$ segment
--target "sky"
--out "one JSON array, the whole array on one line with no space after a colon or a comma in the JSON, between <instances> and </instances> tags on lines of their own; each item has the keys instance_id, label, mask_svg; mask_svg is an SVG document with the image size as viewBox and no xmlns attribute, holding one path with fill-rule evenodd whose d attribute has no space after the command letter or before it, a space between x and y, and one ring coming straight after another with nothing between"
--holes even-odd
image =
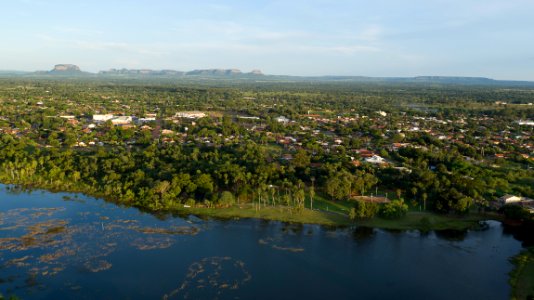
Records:
<instances>
[{"instance_id":1,"label":"sky","mask_svg":"<svg viewBox=\"0 0 534 300\"><path fill-rule=\"evenodd\" d=\"M196 0L192 1L170 0L9 0L2 4L0 12L0 70L51 70L56 63L74 63L85 71L95 72L112 68L128 68L171 69L185 71L210 68L236 68L247 72L258 68L267 74L315 76L338 75L397 77L432 75L437 76L475 76L503 79L534 81L534 0L322 0L234 0L220 1Z\"/></svg>"}]
</instances>

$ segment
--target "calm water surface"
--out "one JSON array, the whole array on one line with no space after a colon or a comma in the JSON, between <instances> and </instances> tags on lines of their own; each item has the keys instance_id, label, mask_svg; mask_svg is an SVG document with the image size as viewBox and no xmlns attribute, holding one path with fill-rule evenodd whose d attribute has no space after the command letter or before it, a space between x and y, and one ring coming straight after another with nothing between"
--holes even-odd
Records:
<instances>
[{"instance_id":1,"label":"calm water surface","mask_svg":"<svg viewBox=\"0 0 534 300\"><path fill-rule=\"evenodd\" d=\"M513 268L507 259L521 251L521 243L504 233L500 223L490 221L484 230L461 233L449 232L422 234L415 232L391 232L374 229L330 229L312 225L295 225L257 220L221 221L174 217L158 218L131 208L125 208L83 195L38 191L18 193L8 192L6 186L0 185L0 290L4 295L13 294L25 299L393 299L508 299L507 273Z\"/></svg>"}]
</instances>

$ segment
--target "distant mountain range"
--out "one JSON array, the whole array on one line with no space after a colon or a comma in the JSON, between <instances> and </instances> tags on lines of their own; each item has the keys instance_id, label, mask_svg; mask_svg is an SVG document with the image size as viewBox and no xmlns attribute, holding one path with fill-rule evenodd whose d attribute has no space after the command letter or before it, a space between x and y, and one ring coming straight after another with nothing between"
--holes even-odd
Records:
<instances>
[{"instance_id":1,"label":"distant mountain range","mask_svg":"<svg viewBox=\"0 0 534 300\"><path fill-rule=\"evenodd\" d=\"M398 77L376 77L354 76L299 76L277 75L265 75L259 70L255 70L245 73L237 69L204 69L188 71L139 69L112 69L96 73L84 72L78 66L71 64L59 64L49 71L26 72L18 71L0 71L0 76L49 76L82 77L122 77L133 78L137 77L188 78L210 78L229 79L252 80L270 82L331 82L376 83L393 84L397 83L404 84L441 84L464 85L534 87L534 82L526 81L519 81L497 80L481 77L460 77L438 76Z\"/></svg>"}]
</instances>

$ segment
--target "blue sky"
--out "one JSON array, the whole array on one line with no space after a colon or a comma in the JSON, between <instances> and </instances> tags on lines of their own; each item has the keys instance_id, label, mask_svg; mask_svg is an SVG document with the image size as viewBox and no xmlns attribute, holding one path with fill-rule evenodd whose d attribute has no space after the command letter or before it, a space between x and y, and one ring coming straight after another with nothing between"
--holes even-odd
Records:
<instances>
[{"instance_id":1,"label":"blue sky","mask_svg":"<svg viewBox=\"0 0 534 300\"><path fill-rule=\"evenodd\" d=\"M274 1L232 0L228 1L112 0L73 1L59 0L11 0L3 2L0 14L0 31L2 43L0 47L0 70L47 70L57 63L73 63L88 71L95 71L113 68L141 68L189 70L203 68L238 68L244 71L259 69L268 74L309 75L415 76L420 75L481 76L503 79L534 80L534 0L376 0L372 1L348 0L296 0Z\"/></svg>"}]
</instances>

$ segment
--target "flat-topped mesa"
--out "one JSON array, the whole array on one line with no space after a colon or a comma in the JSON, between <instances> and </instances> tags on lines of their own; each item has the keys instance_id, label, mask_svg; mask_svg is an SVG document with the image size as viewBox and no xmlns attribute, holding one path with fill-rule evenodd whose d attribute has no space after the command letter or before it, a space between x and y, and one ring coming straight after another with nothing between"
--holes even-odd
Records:
<instances>
[{"instance_id":1,"label":"flat-topped mesa","mask_svg":"<svg viewBox=\"0 0 534 300\"><path fill-rule=\"evenodd\" d=\"M257 69L252 70L249 74L254 75L264 75L261 70Z\"/></svg>"},{"instance_id":2,"label":"flat-topped mesa","mask_svg":"<svg viewBox=\"0 0 534 300\"><path fill-rule=\"evenodd\" d=\"M58 64L56 65L55 65L53 70L50 71L52 72L81 72L80 68L76 65L70 64Z\"/></svg>"}]
</instances>

